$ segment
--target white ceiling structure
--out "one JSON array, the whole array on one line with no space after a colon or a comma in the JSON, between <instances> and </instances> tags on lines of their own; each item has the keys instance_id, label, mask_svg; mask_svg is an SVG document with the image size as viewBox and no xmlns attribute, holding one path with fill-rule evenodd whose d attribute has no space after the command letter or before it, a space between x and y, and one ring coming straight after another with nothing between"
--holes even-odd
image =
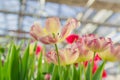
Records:
<instances>
[{"instance_id":1,"label":"white ceiling structure","mask_svg":"<svg viewBox=\"0 0 120 80\"><path fill-rule=\"evenodd\" d=\"M76 7L75 5L74 6L68 1L63 1L66 4L60 4L62 3L62 0L57 2L57 0L4 0L0 0L0 18L1 16L0 23L0 34L1 36L5 36L7 35L15 37L28 38L30 37L28 33L33 22L36 21L36 20L41 22L44 23L45 19L48 17L52 16L56 16L60 17L62 24L64 24L66 19L70 17L74 17L80 20L81 24L79 31L76 31L80 34L94 33L100 35L98 36L103 36L112 38L115 43L116 43L120 42L120 37L119 33L120 29L120 14L118 9L118 12L113 10L115 9L113 8L110 9L112 10L106 9L106 7L97 10L97 8L92 8L92 5L97 4L96 2L98 1L104 3L109 3L105 5L108 5L110 2L110 5L115 4L120 4L120 0L82 0L78 0L79 1L81 1L81 7L79 7L76 3ZM73 0L71 0L70 1L74 3L75 1L77 2L77 0ZM83 6L84 2L86 4ZM17 32L17 34L13 34L16 32ZM72 6L68 5L70 4L72 5ZM51 3L54 2L56 3ZM68 2L69 2L69 4L67 3Z\"/></svg>"}]
</instances>

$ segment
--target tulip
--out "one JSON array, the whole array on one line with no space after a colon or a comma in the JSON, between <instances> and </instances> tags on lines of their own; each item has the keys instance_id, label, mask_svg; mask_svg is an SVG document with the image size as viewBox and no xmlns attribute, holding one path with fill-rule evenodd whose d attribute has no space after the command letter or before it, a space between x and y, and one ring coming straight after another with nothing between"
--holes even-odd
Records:
<instances>
[{"instance_id":1,"label":"tulip","mask_svg":"<svg viewBox=\"0 0 120 80\"><path fill-rule=\"evenodd\" d=\"M31 55L34 53L35 43L31 43L29 49L30 56Z\"/></svg>"},{"instance_id":2,"label":"tulip","mask_svg":"<svg viewBox=\"0 0 120 80\"><path fill-rule=\"evenodd\" d=\"M30 44L30 54L31 56L34 52L35 51L35 54L38 55L40 54L38 53L40 53L42 48L41 47L40 45L37 45L35 50L35 44L34 42Z\"/></svg>"},{"instance_id":3,"label":"tulip","mask_svg":"<svg viewBox=\"0 0 120 80\"><path fill-rule=\"evenodd\" d=\"M95 52L100 52L107 49L109 46L109 45L113 44L112 43L111 39L107 38L109 39L101 38L97 38L99 39L95 39L91 40L91 41L87 46L92 50Z\"/></svg>"},{"instance_id":4,"label":"tulip","mask_svg":"<svg viewBox=\"0 0 120 80\"><path fill-rule=\"evenodd\" d=\"M92 74L94 74L98 68L97 64L95 62L92 70Z\"/></svg>"},{"instance_id":5,"label":"tulip","mask_svg":"<svg viewBox=\"0 0 120 80\"><path fill-rule=\"evenodd\" d=\"M86 48L85 44L82 42L81 38L80 38L75 42L76 43L72 45L76 46L75 49L76 47L79 51L79 56L76 62L87 61L93 58L93 51L90 50Z\"/></svg>"},{"instance_id":6,"label":"tulip","mask_svg":"<svg viewBox=\"0 0 120 80\"><path fill-rule=\"evenodd\" d=\"M102 78L106 78L107 77L107 73L106 70L103 70Z\"/></svg>"},{"instance_id":7,"label":"tulip","mask_svg":"<svg viewBox=\"0 0 120 80\"><path fill-rule=\"evenodd\" d=\"M97 54L94 59L95 62L99 62L101 59L98 54Z\"/></svg>"},{"instance_id":8,"label":"tulip","mask_svg":"<svg viewBox=\"0 0 120 80\"><path fill-rule=\"evenodd\" d=\"M108 49L107 47L107 49L103 51L98 54L102 59L102 60L114 62L112 61L119 61L120 59L119 60L120 56L120 46L115 46L111 45L111 47L110 45Z\"/></svg>"},{"instance_id":9,"label":"tulip","mask_svg":"<svg viewBox=\"0 0 120 80\"><path fill-rule=\"evenodd\" d=\"M88 61L84 61L86 62L83 62L84 67L87 67L88 65Z\"/></svg>"},{"instance_id":10,"label":"tulip","mask_svg":"<svg viewBox=\"0 0 120 80\"><path fill-rule=\"evenodd\" d=\"M82 44L83 42L86 47L94 52L99 52L104 50L108 48L108 46L112 44L112 42L110 38L105 39L104 37L99 37L93 34L89 34L87 35L83 35L81 38Z\"/></svg>"},{"instance_id":11,"label":"tulip","mask_svg":"<svg viewBox=\"0 0 120 80\"><path fill-rule=\"evenodd\" d=\"M42 28L40 24L37 22L32 25L30 32L31 36L35 39L42 42L42 43L47 44L55 44L55 43L63 41L65 39L66 39L67 36L72 32L74 28L76 28L78 22L76 22L78 21L72 18L68 19L65 25L62 29L60 29L61 27L60 23L59 18L55 17L51 18L48 18L46 21L45 28Z\"/></svg>"},{"instance_id":12,"label":"tulip","mask_svg":"<svg viewBox=\"0 0 120 80\"><path fill-rule=\"evenodd\" d=\"M109 46L110 44L111 46L112 42L110 38L106 38L105 40L105 38L96 36L92 34L88 34L90 35L84 35L82 38L86 46L86 47L94 52L99 52L107 49Z\"/></svg>"},{"instance_id":13,"label":"tulip","mask_svg":"<svg viewBox=\"0 0 120 80\"><path fill-rule=\"evenodd\" d=\"M45 75L44 79L46 80L50 80L51 76L50 74L45 74Z\"/></svg>"},{"instance_id":14,"label":"tulip","mask_svg":"<svg viewBox=\"0 0 120 80\"><path fill-rule=\"evenodd\" d=\"M36 55L40 55L38 54L40 53L42 48L41 47L40 45L37 45L36 50Z\"/></svg>"},{"instance_id":15,"label":"tulip","mask_svg":"<svg viewBox=\"0 0 120 80\"><path fill-rule=\"evenodd\" d=\"M78 40L79 36L75 34L73 34L69 35L66 39L67 43L71 44L75 41Z\"/></svg>"},{"instance_id":16,"label":"tulip","mask_svg":"<svg viewBox=\"0 0 120 80\"><path fill-rule=\"evenodd\" d=\"M71 64L75 63L75 62L77 59L79 55L78 50L79 49L66 48L64 49L58 50L58 53L60 61L60 65L64 65L62 66ZM57 62L58 59L56 51L52 50L50 52L46 54L46 58L49 63L53 63L57 65L58 65L58 60Z\"/></svg>"},{"instance_id":17,"label":"tulip","mask_svg":"<svg viewBox=\"0 0 120 80\"><path fill-rule=\"evenodd\" d=\"M101 59L98 55L99 54L97 54L94 59L94 63L97 63L102 60ZM88 61L85 61L83 64L85 68L86 67L88 66ZM91 60L88 60L91 62L92 62L92 58Z\"/></svg>"}]
</instances>

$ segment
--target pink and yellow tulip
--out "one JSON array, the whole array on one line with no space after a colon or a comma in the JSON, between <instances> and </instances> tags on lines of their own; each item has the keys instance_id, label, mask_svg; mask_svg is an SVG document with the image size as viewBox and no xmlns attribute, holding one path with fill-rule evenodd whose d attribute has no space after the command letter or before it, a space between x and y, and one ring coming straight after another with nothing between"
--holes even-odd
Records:
<instances>
[{"instance_id":1,"label":"pink and yellow tulip","mask_svg":"<svg viewBox=\"0 0 120 80\"><path fill-rule=\"evenodd\" d=\"M51 44L59 42L64 40L73 30L77 25L78 21L77 20L72 18L68 19L64 27L61 29L61 26L59 18L55 17L51 18L48 18L46 21L45 27L44 28L37 22L34 23L31 28L30 33L33 38L39 41L40 41L45 44Z\"/></svg>"},{"instance_id":2,"label":"pink and yellow tulip","mask_svg":"<svg viewBox=\"0 0 120 80\"><path fill-rule=\"evenodd\" d=\"M81 41L81 37L80 40L79 38L77 42L75 42L76 47L79 51L79 56L77 60L77 62L85 61L89 60L93 58L93 54L94 52L90 50L87 48L86 48L85 44Z\"/></svg>"},{"instance_id":3,"label":"pink and yellow tulip","mask_svg":"<svg viewBox=\"0 0 120 80\"><path fill-rule=\"evenodd\" d=\"M65 49L61 49L58 51L59 53L60 65L67 65L75 63L75 62L78 58L79 55L78 50L79 49L66 48ZM50 52L46 54L46 58L49 63L53 63L57 65L58 65L58 59L56 51L52 50Z\"/></svg>"},{"instance_id":4,"label":"pink and yellow tulip","mask_svg":"<svg viewBox=\"0 0 120 80\"><path fill-rule=\"evenodd\" d=\"M98 54L102 59L102 60L114 62L112 61L120 61L119 57L120 59L120 46L116 46L110 45L112 46L108 46L110 47L108 48L105 50L104 50Z\"/></svg>"},{"instance_id":5,"label":"pink and yellow tulip","mask_svg":"<svg viewBox=\"0 0 120 80\"><path fill-rule=\"evenodd\" d=\"M89 40L87 44L86 44L88 48L89 48L93 51L96 52L100 52L108 48L109 48L109 47L112 43L111 39L108 38L106 39L102 37L98 38L92 40Z\"/></svg>"}]
</instances>

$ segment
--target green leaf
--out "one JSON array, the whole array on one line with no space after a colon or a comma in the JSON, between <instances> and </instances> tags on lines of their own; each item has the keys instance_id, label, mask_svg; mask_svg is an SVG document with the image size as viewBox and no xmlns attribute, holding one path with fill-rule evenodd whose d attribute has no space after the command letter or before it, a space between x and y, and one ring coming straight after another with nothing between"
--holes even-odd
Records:
<instances>
[{"instance_id":1,"label":"green leaf","mask_svg":"<svg viewBox=\"0 0 120 80\"><path fill-rule=\"evenodd\" d=\"M0 46L0 54L5 52L5 48L4 48Z\"/></svg>"},{"instance_id":2,"label":"green leaf","mask_svg":"<svg viewBox=\"0 0 120 80\"><path fill-rule=\"evenodd\" d=\"M33 54L29 56L29 63L28 61L29 65L28 63L29 68L28 72L29 72L28 76L28 80L32 80L30 79L34 78L34 74L35 66L35 54Z\"/></svg>"},{"instance_id":3,"label":"green leaf","mask_svg":"<svg viewBox=\"0 0 120 80\"><path fill-rule=\"evenodd\" d=\"M39 60L38 65L38 69L41 74L42 72L42 53L41 51Z\"/></svg>"},{"instance_id":4,"label":"green leaf","mask_svg":"<svg viewBox=\"0 0 120 80\"><path fill-rule=\"evenodd\" d=\"M2 79L5 80L10 80L10 69L9 67L10 59L11 50L13 45L12 41L9 45L8 50L8 52L6 56L6 60L4 60L4 63L2 71Z\"/></svg>"},{"instance_id":5,"label":"green leaf","mask_svg":"<svg viewBox=\"0 0 120 80\"><path fill-rule=\"evenodd\" d=\"M8 53L6 57L6 60L4 60L4 66L2 71L2 75L4 76L2 76L4 80L11 80L12 78L17 79L18 79L18 77L17 73L18 69L17 64L18 66L17 60L15 60L19 58L18 57L16 58L17 52L17 51L15 46L12 42L9 47ZM14 76L15 76L15 77L14 78Z\"/></svg>"},{"instance_id":6,"label":"green leaf","mask_svg":"<svg viewBox=\"0 0 120 80\"><path fill-rule=\"evenodd\" d=\"M54 65L54 70L53 68L52 76L51 80L59 80L58 75L58 66Z\"/></svg>"},{"instance_id":7,"label":"green leaf","mask_svg":"<svg viewBox=\"0 0 120 80\"><path fill-rule=\"evenodd\" d=\"M64 66L63 69L61 66L61 73L64 73L62 75L64 80L69 80L70 78L70 65L66 65L68 66ZM61 77L61 76L60 75L60 77Z\"/></svg>"},{"instance_id":8,"label":"green leaf","mask_svg":"<svg viewBox=\"0 0 120 80\"><path fill-rule=\"evenodd\" d=\"M73 72L74 77L73 75L73 80L78 80L78 73L77 68L74 64L73 70L74 68L74 74Z\"/></svg>"},{"instance_id":9,"label":"green leaf","mask_svg":"<svg viewBox=\"0 0 120 80\"><path fill-rule=\"evenodd\" d=\"M14 59L14 54L16 51L15 45L13 43L11 50L9 54L8 63L7 62L8 66L9 67L5 67L8 68L8 80L11 80L12 78L12 73L11 75L13 61Z\"/></svg>"},{"instance_id":10,"label":"green leaf","mask_svg":"<svg viewBox=\"0 0 120 80\"><path fill-rule=\"evenodd\" d=\"M2 65L1 54L0 55L0 80L2 80Z\"/></svg>"},{"instance_id":11,"label":"green leaf","mask_svg":"<svg viewBox=\"0 0 120 80\"><path fill-rule=\"evenodd\" d=\"M106 62L104 61L99 67L93 76L92 80L101 80L103 69Z\"/></svg>"},{"instance_id":12,"label":"green leaf","mask_svg":"<svg viewBox=\"0 0 120 80\"><path fill-rule=\"evenodd\" d=\"M16 45L17 50L20 50L22 46L23 42L24 43L23 39L18 46Z\"/></svg>"},{"instance_id":13,"label":"green leaf","mask_svg":"<svg viewBox=\"0 0 120 80\"><path fill-rule=\"evenodd\" d=\"M47 67L48 65L48 73L52 74L53 68L54 68L54 64L52 63L50 64L46 64Z\"/></svg>"},{"instance_id":14,"label":"green leaf","mask_svg":"<svg viewBox=\"0 0 120 80\"><path fill-rule=\"evenodd\" d=\"M89 62L87 67L85 79L87 80L91 80L91 75L92 71L91 73L92 69L91 71L91 66L90 62Z\"/></svg>"},{"instance_id":15,"label":"green leaf","mask_svg":"<svg viewBox=\"0 0 120 80\"><path fill-rule=\"evenodd\" d=\"M21 72L22 76L22 79L20 80L25 80L27 78L28 70L29 69L28 66L29 54L29 44L25 51L22 59L22 74Z\"/></svg>"},{"instance_id":16,"label":"green leaf","mask_svg":"<svg viewBox=\"0 0 120 80\"><path fill-rule=\"evenodd\" d=\"M40 80L42 77L42 53L41 51L40 56L38 63L38 69L37 80Z\"/></svg>"},{"instance_id":17,"label":"green leaf","mask_svg":"<svg viewBox=\"0 0 120 80\"><path fill-rule=\"evenodd\" d=\"M82 68L83 66L79 64L78 67L78 73L77 71L78 75L78 80L82 80Z\"/></svg>"},{"instance_id":18,"label":"green leaf","mask_svg":"<svg viewBox=\"0 0 120 80\"><path fill-rule=\"evenodd\" d=\"M16 48L14 44L11 52L11 56L10 60L11 58L11 64L10 62L11 68L11 80L19 80L19 50L16 50Z\"/></svg>"}]
</instances>

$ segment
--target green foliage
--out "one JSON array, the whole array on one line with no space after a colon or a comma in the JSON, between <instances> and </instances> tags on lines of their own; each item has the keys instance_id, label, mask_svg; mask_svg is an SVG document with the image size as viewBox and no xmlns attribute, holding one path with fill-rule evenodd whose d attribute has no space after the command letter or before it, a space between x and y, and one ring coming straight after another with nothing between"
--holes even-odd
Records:
<instances>
[{"instance_id":1,"label":"green foliage","mask_svg":"<svg viewBox=\"0 0 120 80\"><path fill-rule=\"evenodd\" d=\"M90 62L89 62L87 67L86 76L85 75L86 79L87 80L91 80L91 72L92 74L91 70L92 71Z\"/></svg>"},{"instance_id":2,"label":"green foliage","mask_svg":"<svg viewBox=\"0 0 120 80\"><path fill-rule=\"evenodd\" d=\"M101 78L102 71L104 66L104 63L99 67L95 74L94 74L91 79L91 64L89 63L87 68L85 69L84 70L83 64L79 63L78 66L76 66L73 64L65 66L61 66L52 64L49 64L45 59L45 57L43 53L41 52L39 55L39 59L35 54L36 46L34 46L34 53L32 54L30 54L30 44L26 45L28 46L22 46L23 42L19 45L17 45L12 42L13 43L10 43L8 48L4 48L4 51L1 51L0 52L2 52L2 54L0 54L0 80L45 80L45 75L48 74L50 75L50 80L84 80L100 80ZM4 60L1 59L1 57L4 57ZM84 72L85 74L83 77ZM44 59L44 64L43 62ZM24 47L24 49L22 48ZM1 50L1 47L0 49Z\"/></svg>"},{"instance_id":3,"label":"green foliage","mask_svg":"<svg viewBox=\"0 0 120 80\"><path fill-rule=\"evenodd\" d=\"M93 76L92 80L101 80L103 69L106 62L104 61L101 65L97 70Z\"/></svg>"},{"instance_id":4,"label":"green foliage","mask_svg":"<svg viewBox=\"0 0 120 80\"><path fill-rule=\"evenodd\" d=\"M0 54L5 52L5 48L4 48L0 46Z\"/></svg>"}]
</instances>

